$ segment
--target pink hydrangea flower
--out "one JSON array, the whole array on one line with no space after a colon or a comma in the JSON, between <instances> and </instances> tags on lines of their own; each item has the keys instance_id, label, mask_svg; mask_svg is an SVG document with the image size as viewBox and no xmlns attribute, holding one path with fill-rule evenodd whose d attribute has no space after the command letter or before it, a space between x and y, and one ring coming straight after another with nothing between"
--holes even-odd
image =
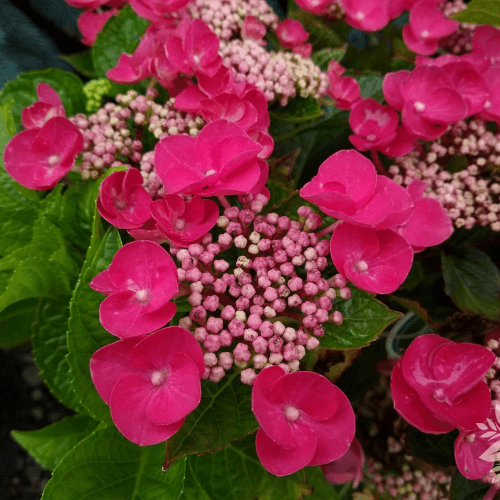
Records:
<instances>
[{"instance_id":1,"label":"pink hydrangea flower","mask_svg":"<svg viewBox=\"0 0 500 500\"><path fill-rule=\"evenodd\" d=\"M103 347L94 353L90 362L90 370L94 384L99 394L110 408L112 418L117 428L127 439L141 446L157 444L168 439L180 429L187 415L197 407L201 399L201 387L200 380L205 368L201 347L190 332L181 327L173 326L158 331L148 336L140 336L121 340Z\"/></svg>"},{"instance_id":2,"label":"pink hydrangea flower","mask_svg":"<svg viewBox=\"0 0 500 500\"><path fill-rule=\"evenodd\" d=\"M295 46L303 44L308 40L309 34L300 22L289 18L279 23L276 29L276 35L281 46L286 48L293 49Z\"/></svg>"},{"instance_id":3,"label":"pink hydrangea flower","mask_svg":"<svg viewBox=\"0 0 500 500\"><path fill-rule=\"evenodd\" d=\"M477 423L476 429L460 433L455 442L454 448L456 464L461 474L468 479L473 480L480 479L491 470L494 464L498 459L500 447L500 406L497 404L492 406L487 420L482 423Z\"/></svg>"},{"instance_id":4,"label":"pink hydrangea flower","mask_svg":"<svg viewBox=\"0 0 500 500\"><path fill-rule=\"evenodd\" d=\"M401 225L393 228L393 230L402 236L413 247L414 251L419 251L429 246L437 245L443 242L450 237L453 231L453 226L449 217L446 212L437 200L429 198L422 197L422 195L429 185L423 181L415 180L407 187L407 191L413 201L414 209L408 220Z\"/></svg>"},{"instance_id":5,"label":"pink hydrangea flower","mask_svg":"<svg viewBox=\"0 0 500 500\"><path fill-rule=\"evenodd\" d=\"M333 3L333 0L294 0L298 7L304 10L313 14L319 15L327 13L330 7Z\"/></svg>"},{"instance_id":6,"label":"pink hydrangea flower","mask_svg":"<svg viewBox=\"0 0 500 500\"><path fill-rule=\"evenodd\" d=\"M389 22L388 4L391 3L387 0L382 0L375 2L372 0L342 0L342 5L347 15L346 22L357 29L364 31L377 31L386 26Z\"/></svg>"},{"instance_id":7,"label":"pink hydrangea flower","mask_svg":"<svg viewBox=\"0 0 500 500\"><path fill-rule=\"evenodd\" d=\"M131 168L126 171L115 172L105 179L100 186L99 197L97 201L97 207L101 216L116 227L122 229L133 229L141 227L151 216L150 205L152 201L151 197L147 191L142 187L143 181L141 173L137 169Z\"/></svg>"},{"instance_id":8,"label":"pink hydrangea flower","mask_svg":"<svg viewBox=\"0 0 500 500\"><path fill-rule=\"evenodd\" d=\"M300 55L304 58L308 58L311 56L313 47L312 44L308 43L304 43L302 44L296 45L292 48L292 52Z\"/></svg>"},{"instance_id":9,"label":"pink hydrangea flower","mask_svg":"<svg viewBox=\"0 0 500 500\"><path fill-rule=\"evenodd\" d=\"M139 16L155 23L159 23L165 20L166 17L175 12L182 12L191 0L129 0L130 5Z\"/></svg>"},{"instance_id":10,"label":"pink hydrangea flower","mask_svg":"<svg viewBox=\"0 0 500 500\"><path fill-rule=\"evenodd\" d=\"M326 93L335 101L335 105L340 109L345 110L350 110L358 102L362 99L359 84L355 78L342 76L345 70L337 61L330 61L328 68L327 75L329 79L329 87Z\"/></svg>"},{"instance_id":11,"label":"pink hydrangea flower","mask_svg":"<svg viewBox=\"0 0 500 500\"><path fill-rule=\"evenodd\" d=\"M265 45L266 43L263 39L266 34L267 30L265 25L254 16L250 15L247 15L244 20L243 27L242 25L241 32L242 38L250 38L260 42L261 45Z\"/></svg>"},{"instance_id":12,"label":"pink hydrangea flower","mask_svg":"<svg viewBox=\"0 0 500 500\"><path fill-rule=\"evenodd\" d=\"M333 263L340 273L359 288L372 293L392 293L402 284L410 271L413 259L413 253L412 249L405 239L390 230L377 230L355 226L344 222L336 227L332 236L330 246L330 251Z\"/></svg>"},{"instance_id":13,"label":"pink hydrangea flower","mask_svg":"<svg viewBox=\"0 0 500 500\"><path fill-rule=\"evenodd\" d=\"M407 130L418 137L427 140L435 140L446 131L448 124L455 123L467 115L467 106L463 98L453 87L452 83L444 70L437 67L421 66L414 69L411 73L405 70L389 73L384 77L383 90L385 99L394 108L402 111L402 122Z\"/></svg>"},{"instance_id":14,"label":"pink hydrangea flower","mask_svg":"<svg viewBox=\"0 0 500 500\"><path fill-rule=\"evenodd\" d=\"M317 204L322 211L328 215L354 224L385 229L401 224L407 220L413 208L413 204L409 196L402 187L386 177L377 175L373 163L355 150L342 150L329 157L320 167L317 175L301 189L300 196L308 201Z\"/></svg>"},{"instance_id":15,"label":"pink hydrangea flower","mask_svg":"<svg viewBox=\"0 0 500 500\"><path fill-rule=\"evenodd\" d=\"M197 241L210 231L215 225L219 216L219 209L216 203L211 200L205 200L198 196L193 197L190 201L185 201L180 195L166 195L160 200L154 201L151 206L151 211L158 228L169 241L181 247L186 247L190 244Z\"/></svg>"},{"instance_id":16,"label":"pink hydrangea flower","mask_svg":"<svg viewBox=\"0 0 500 500\"><path fill-rule=\"evenodd\" d=\"M422 0L411 7L409 24L404 27L402 33L404 42L411 51L421 55L430 55L436 52L438 45L438 40L446 37L452 34L458 29L459 23L446 17L438 6L427 0Z\"/></svg>"},{"instance_id":17,"label":"pink hydrangea flower","mask_svg":"<svg viewBox=\"0 0 500 500\"><path fill-rule=\"evenodd\" d=\"M100 33L108 20L119 13L118 9L115 8L99 12L95 12L91 10L86 10L78 17L77 24L80 31L83 36L81 41L84 45L91 46L95 43L98 33Z\"/></svg>"},{"instance_id":18,"label":"pink hydrangea flower","mask_svg":"<svg viewBox=\"0 0 500 500\"><path fill-rule=\"evenodd\" d=\"M393 370L391 378L391 391L395 409L409 423L425 433L438 434L449 432L455 428L462 430L472 430L476 428L476 423L485 421L490 411L491 392L483 378L496 359L495 355L485 347L468 343L456 343L434 334L419 336L413 341Z\"/></svg>"},{"instance_id":19,"label":"pink hydrangea flower","mask_svg":"<svg viewBox=\"0 0 500 500\"><path fill-rule=\"evenodd\" d=\"M247 194L267 179L268 171L267 163L258 158L263 146L252 140L239 126L225 120L217 120L204 127L196 138L184 135L174 135L161 140L155 147L155 168L162 181L166 191L171 194L198 194L202 196L214 196L236 194Z\"/></svg>"},{"instance_id":20,"label":"pink hydrangea flower","mask_svg":"<svg viewBox=\"0 0 500 500\"><path fill-rule=\"evenodd\" d=\"M102 326L111 333L121 338L131 337L152 332L165 325L175 315L176 307L170 300L178 291L178 281L176 265L166 250L158 244L151 241L135 241L125 245L116 253L108 269L97 275L90 283L91 288L109 296L100 304L99 315Z\"/></svg>"},{"instance_id":21,"label":"pink hydrangea flower","mask_svg":"<svg viewBox=\"0 0 500 500\"><path fill-rule=\"evenodd\" d=\"M363 450L358 439L354 438L348 450L343 456L332 462L322 465L321 464L321 469L327 480L333 484L343 484L352 481L352 487L356 489L363 477L363 468L365 459Z\"/></svg>"},{"instance_id":22,"label":"pink hydrangea flower","mask_svg":"<svg viewBox=\"0 0 500 500\"><path fill-rule=\"evenodd\" d=\"M260 425L256 438L257 453L264 467L274 475L281 476L292 474L305 466L313 466L327 463L337 459L346 453L354 437L355 427L354 414L350 403L344 393L323 376L312 372L297 372L286 374L280 366L272 366L261 371L255 380L252 395L252 409Z\"/></svg>"},{"instance_id":23,"label":"pink hydrangea flower","mask_svg":"<svg viewBox=\"0 0 500 500\"><path fill-rule=\"evenodd\" d=\"M36 128L40 128L51 118L55 116L65 117L65 111L61 100L57 93L52 87L45 83L41 82L37 86L36 90L39 101L30 106L24 108L21 115L22 126L27 130Z\"/></svg>"},{"instance_id":24,"label":"pink hydrangea flower","mask_svg":"<svg viewBox=\"0 0 500 500\"><path fill-rule=\"evenodd\" d=\"M76 157L83 149L84 141L83 136L76 126L66 118L57 116L50 118L42 127L23 131L15 135L8 143L4 152L4 168L17 182L30 189L39 190L46 190L55 186L73 167Z\"/></svg>"},{"instance_id":25,"label":"pink hydrangea flower","mask_svg":"<svg viewBox=\"0 0 500 500\"><path fill-rule=\"evenodd\" d=\"M101 6L106 4L110 0L65 0L67 4L68 4L73 7L81 9L95 9Z\"/></svg>"},{"instance_id":26,"label":"pink hydrangea flower","mask_svg":"<svg viewBox=\"0 0 500 500\"><path fill-rule=\"evenodd\" d=\"M190 21L185 19L179 26L175 35L168 40L166 46L167 52L167 56L172 65L181 72L187 74L192 74L199 72L212 76L216 74L222 64L222 58L218 55L219 43L219 39L202 20L196 19Z\"/></svg>"},{"instance_id":27,"label":"pink hydrangea flower","mask_svg":"<svg viewBox=\"0 0 500 500\"><path fill-rule=\"evenodd\" d=\"M472 40L472 50L470 56L474 59L488 59L493 67L500 67L500 31L495 27L487 25L483 25L475 28Z\"/></svg>"}]
</instances>

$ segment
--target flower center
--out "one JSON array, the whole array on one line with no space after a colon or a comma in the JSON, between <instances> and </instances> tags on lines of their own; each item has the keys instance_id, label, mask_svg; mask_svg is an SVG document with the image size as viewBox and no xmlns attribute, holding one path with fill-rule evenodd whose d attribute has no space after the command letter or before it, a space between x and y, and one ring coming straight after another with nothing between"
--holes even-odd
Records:
<instances>
[{"instance_id":1,"label":"flower center","mask_svg":"<svg viewBox=\"0 0 500 500\"><path fill-rule=\"evenodd\" d=\"M424 111L425 109L425 104L422 102L418 101L414 103L414 107L416 111L420 113Z\"/></svg>"},{"instance_id":2,"label":"flower center","mask_svg":"<svg viewBox=\"0 0 500 500\"><path fill-rule=\"evenodd\" d=\"M362 260L362 261L357 262L354 267L356 271L363 273L367 271L368 269L368 265L366 261Z\"/></svg>"},{"instance_id":3,"label":"flower center","mask_svg":"<svg viewBox=\"0 0 500 500\"><path fill-rule=\"evenodd\" d=\"M447 399L444 391L442 388L438 388L434 391L433 395L434 399L439 402L443 402Z\"/></svg>"},{"instance_id":4,"label":"flower center","mask_svg":"<svg viewBox=\"0 0 500 500\"><path fill-rule=\"evenodd\" d=\"M61 159L60 155L52 155L48 158L48 162L49 166L54 167L59 164Z\"/></svg>"},{"instance_id":5,"label":"flower center","mask_svg":"<svg viewBox=\"0 0 500 500\"><path fill-rule=\"evenodd\" d=\"M430 34L429 31L426 30L422 31L420 36L421 36L422 39L425 39L430 36L428 35Z\"/></svg>"},{"instance_id":6,"label":"flower center","mask_svg":"<svg viewBox=\"0 0 500 500\"><path fill-rule=\"evenodd\" d=\"M284 409L284 413L287 420L293 422L297 420L300 416L300 410L290 405L285 405Z\"/></svg>"},{"instance_id":7,"label":"flower center","mask_svg":"<svg viewBox=\"0 0 500 500\"><path fill-rule=\"evenodd\" d=\"M184 220L182 219L177 219L175 223L175 228L180 231L180 230L184 229L185 225L186 225Z\"/></svg>"},{"instance_id":8,"label":"flower center","mask_svg":"<svg viewBox=\"0 0 500 500\"><path fill-rule=\"evenodd\" d=\"M355 17L356 20L360 21L364 20L365 16L366 18L365 13L364 13L360 11L361 12L357 12L354 17Z\"/></svg>"},{"instance_id":9,"label":"flower center","mask_svg":"<svg viewBox=\"0 0 500 500\"><path fill-rule=\"evenodd\" d=\"M208 170L204 172L204 176L208 176L212 175L216 173L216 170L214 169L210 169L212 170Z\"/></svg>"},{"instance_id":10,"label":"flower center","mask_svg":"<svg viewBox=\"0 0 500 500\"><path fill-rule=\"evenodd\" d=\"M164 384L166 380L167 376L167 374L166 370L155 370L151 375L151 381L154 386L160 386Z\"/></svg>"},{"instance_id":11,"label":"flower center","mask_svg":"<svg viewBox=\"0 0 500 500\"><path fill-rule=\"evenodd\" d=\"M150 298L150 293L148 290L144 289L136 292L135 297L136 300L142 304L146 304L149 302Z\"/></svg>"},{"instance_id":12,"label":"flower center","mask_svg":"<svg viewBox=\"0 0 500 500\"><path fill-rule=\"evenodd\" d=\"M470 443L474 442L475 440L475 434L473 433L471 434L469 434L465 436L465 441L469 442Z\"/></svg>"},{"instance_id":13,"label":"flower center","mask_svg":"<svg viewBox=\"0 0 500 500\"><path fill-rule=\"evenodd\" d=\"M115 199L114 203L115 207L119 210L123 210L127 205L127 203L125 200L121 199Z\"/></svg>"}]
</instances>

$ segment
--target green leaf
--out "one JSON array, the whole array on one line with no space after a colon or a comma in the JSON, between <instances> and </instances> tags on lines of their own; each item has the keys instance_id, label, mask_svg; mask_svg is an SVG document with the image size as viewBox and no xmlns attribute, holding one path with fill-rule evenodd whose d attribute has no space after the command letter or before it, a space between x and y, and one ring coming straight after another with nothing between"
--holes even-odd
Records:
<instances>
[{"instance_id":1,"label":"green leaf","mask_svg":"<svg viewBox=\"0 0 500 500\"><path fill-rule=\"evenodd\" d=\"M326 479L320 467L306 467L305 470L307 482L312 489L312 494L305 497L309 500L340 500L340 496L334 488Z\"/></svg>"},{"instance_id":2,"label":"green leaf","mask_svg":"<svg viewBox=\"0 0 500 500\"><path fill-rule=\"evenodd\" d=\"M43 493L42 500L177 500L182 493L185 471L185 458L173 464L166 473L162 473L161 465L165 450L165 444L140 447L126 440L113 426L98 429L75 446L62 460L56 468Z\"/></svg>"},{"instance_id":3,"label":"green leaf","mask_svg":"<svg viewBox=\"0 0 500 500\"><path fill-rule=\"evenodd\" d=\"M95 420L83 415L75 415L63 419L39 430L31 431L12 431L13 438L31 454L36 459L39 464L48 469L52 470L56 467L66 454L72 450L78 443L96 429L98 422Z\"/></svg>"},{"instance_id":4,"label":"green leaf","mask_svg":"<svg viewBox=\"0 0 500 500\"><path fill-rule=\"evenodd\" d=\"M346 300L337 297L333 303L333 310L340 311L343 315L343 322L339 326L332 323L324 323L325 329L325 336L320 339L320 347L340 350L364 347L376 338L388 325L402 316L399 312L389 310L385 305L378 301L370 294L353 287L351 290L352 294L350 299Z\"/></svg>"},{"instance_id":5,"label":"green leaf","mask_svg":"<svg viewBox=\"0 0 500 500\"><path fill-rule=\"evenodd\" d=\"M484 315L493 321L498 321L500 309L500 271L486 253L476 248L462 247L455 249L456 253L448 255L442 252L442 259L443 273L446 287L445 291L459 308L463 310L468 310Z\"/></svg>"},{"instance_id":6,"label":"green leaf","mask_svg":"<svg viewBox=\"0 0 500 500\"><path fill-rule=\"evenodd\" d=\"M345 43L334 30L319 17L309 13L301 9L297 9L290 13L289 17L297 20L301 22L305 29L310 35L308 40L317 50L325 48L340 47Z\"/></svg>"},{"instance_id":7,"label":"green leaf","mask_svg":"<svg viewBox=\"0 0 500 500\"><path fill-rule=\"evenodd\" d=\"M467 4L467 8L451 16L451 17L459 22L477 24L486 24L494 26L500 26L500 0L473 0Z\"/></svg>"},{"instance_id":8,"label":"green leaf","mask_svg":"<svg viewBox=\"0 0 500 500\"><path fill-rule=\"evenodd\" d=\"M442 466L455 465L454 450L454 443L459 434L457 430L441 435L433 435L424 433L413 427L410 427L408 433L408 441L412 448L416 456L421 458L430 463Z\"/></svg>"},{"instance_id":9,"label":"green leaf","mask_svg":"<svg viewBox=\"0 0 500 500\"><path fill-rule=\"evenodd\" d=\"M316 65L320 67L323 71L327 70L329 62L333 60L340 61L344 56L347 50L343 48L331 48L327 47L314 53L311 58Z\"/></svg>"},{"instance_id":10,"label":"green leaf","mask_svg":"<svg viewBox=\"0 0 500 500\"><path fill-rule=\"evenodd\" d=\"M61 60L62 59L68 63L81 74L86 77L91 79L96 77L96 73L93 64L91 49L89 49L82 52L66 55L61 55Z\"/></svg>"},{"instance_id":11,"label":"green leaf","mask_svg":"<svg viewBox=\"0 0 500 500\"><path fill-rule=\"evenodd\" d=\"M0 330L1 334L0 341L0 348L11 347L30 340L32 333L32 325L35 320L39 302L39 299L28 299L23 301L17 302L9 306L0 313Z\"/></svg>"},{"instance_id":12,"label":"green leaf","mask_svg":"<svg viewBox=\"0 0 500 500\"><path fill-rule=\"evenodd\" d=\"M364 75L359 78L360 91L363 98L372 98L380 102L384 101L384 97L382 89L383 78L378 75Z\"/></svg>"},{"instance_id":13,"label":"green leaf","mask_svg":"<svg viewBox=\"0 0 500 500\"><path fill-rule=\"evenodd\" d=\"M38 100L36 89L38 83L44 82L50 85L58 94L62 101L66 112L66 116L73 116L80 112L85 112L85 97L83 93L83 83L75 74L55 68L26 72L18 75L12 80L7 82L0 92L0 106L6 102L12 100L13 104L12 112L17 132L21 130L21 113L25 106L29 106Z\"/></svg>"},{"instance_id":14,"label":"green leaf","mask_svg":"<svg viewBox=\"0 0 500 500\"><path fill-rule=\"evenodd\" d=\"M8 141L15 135L16 131L12 110L14 103L12 99L4 102L0 105L0 154L2 154ZM3 158L2 163L3 165Z\"/></svg>"},{"instance_id":15,"label":"green leaf","mask_svg":"<svg viewBox=\"0 0 500 500\"><path fill-rule=\"evenodd\" d=\"M202 381L202 398L200 404L191 414L187 416L185 422L181 428L168 442L168 452L170 462L178 457L187 454L212 452L221 448L231 441L242 438L256 430L258 425L251 409L251 387L241 383L239 372L234 370L217 384L209 381Z\"/></svg>"},{"instance_id":16,"label":"green leaf","mask_svg":"<svg viewBox=\"0 0 500 500\"><path fill-rule=\"evenodd\" d=\"M82 404L94 418L110 422L109 408L99 396L92 382L89 367L90 358L99 348L116 340L116 338L103 329L99 320L99 306L105 296L96 292L88 286L93 277L108 267L113 257L121 246L121 240L117 229L111 226L103 237L99 215L97 214L95 220L93 233L90 246L87 252L87 256L71 300L69 327L67 335L67 343L69 352L67 358L71 371L73 387Z\"/></svg>"},{"instance_id":17,"label":"green leaf","mask_svg":"<svg viewBox=\"0 0 500 500\"><path fill-rule=\"evenodd\" d=\"M216 453L200 456L191 455L187 458L186 493L182 496L183 500L191 500L190 492L197 492L195 498L201 500L252 500L258 497L268 500L289 500L296 498L295 491L295 482L302 477L300 473L283 477L277 477L267 472L261 464L256 454L255 447L255 436L251 435L240 441L234 442Z\"/></svg>"},{"instance_id":18,"label":"green leaf","mask_svg":"<svg viewBox=\"0 0 500 500\"><path fill-rule=\"evenodd\" d=\"M51 391L63 404L75 410L83 410L74 391L69 375L69 366L66 356L68 352L66 338L69 316L69 298L65 301L46 299L38 301L32 328L33 336L33 354L41 376Z\"/></svg>"},{"instance_id":19,"label":"green leaf","mask_svg":"<svg viewBox=\"0 0 500 500\"><path fill-rule=\"evenodd\" d=\"M320 107L316 99L309 97L305 98L298 96L294 98L284 107L279 106L269 111L271 118L278 120L284 123L297 123L306 122L321 117L322 115Z\"/></svg>"},{"instance_id":20,"label":"green leaf","mask_svg":"<svg viewBox=\"0 0 500 500\"><path fill-rule=\"evenodd\" d=\"M462 476L457 470L452 479L450 494L450 500L482 500L491 485L487 483L484 483L480 480L471 481Z\"/></svg>"},{"instance_id":21,"label":"green leaf","mask_svg":"<svg viewBox=\"0 0 500 500\"><path fill-rule=\"evenodd\" d=\"M91 50L93 63L96 72L99 77L105 77L108 70L116 66L119 58L122 53L132 54L137 46L149 22L136 14L130 6L125 6L118 15L110 18L105 25L102 31L98 34L97 39Z\"/></svg>"}]
</instances>

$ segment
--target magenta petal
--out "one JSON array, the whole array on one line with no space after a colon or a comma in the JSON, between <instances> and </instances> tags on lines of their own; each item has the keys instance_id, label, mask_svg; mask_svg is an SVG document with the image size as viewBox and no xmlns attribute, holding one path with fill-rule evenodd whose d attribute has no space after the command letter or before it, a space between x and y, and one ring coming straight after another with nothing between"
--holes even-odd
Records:
<instances>
[{"instance_id":1,"label":"magenta petal","mask_svg":"<svg viewBox=\"0 0 500 500\"><path fill-rule=\"evenodd\" d=\"M112 293L118 292L121 290L115 286L111 281L109 275L109 270L107 269L96 275L89 284L92 289L100 293L108 295Z\"/></svg>"},{"instance_id":2,"label":"magenta petal","mask_svg":"<svg viewBox=\"0 0 500 500\"><path fill-rule=\"evenodd\" d=\"M285 376L284 370L278 366L271 366L261 371L255 380L252 392L252 410L262 429L266 431L266 436L270 435L277 446L293 449L297 446L297 441L289 425L288 421L285 417L283 405L275 402L272 395L272 389L279 379Z\"/></svg>"},{"instance_id":3,"label":"magenta petal","mask_svg":"<svg viewBox=\"0 0 500 500\"><path fill-rule=\"evenodd\" d=\"M458 29L459 23L446 17L438 6L428 1L417 1L412 7L410 11L410 24L412 31L419 36L426 31L428 37L432 39L440 39L448 36Z\"/></svg>"},{"instance_id":4,"label":"magenta petal","mask_svg":"<svg viewBox=\"0 0 500 500\"><path fill-rule=\"evenodd\" d=\"M64 111L64 107L60 98L56 91L49 85L41 81L37 86L36 90L38 98L41 102L45 102L54 107Z\"/></svg>"},{"instance_id":5,"label":"magenta petal","mask_svg":"<svg viewBox=\"0 0 500 500\"><path fill-rule=\"evenodd\" d=\"M258 430L256 438L256 448L257 454L263 466L271 473L277 476L283 476L291 474L301 469L308 464L314 455L317 441L313 432L306 427L302 427L301 432L296 432L297 446L289 449L282 447L271 439L262 428Z\"/></svg>"},{"instance_id":6,"label":"magenta petal","mask_svg":"<svg viewBox=\"0 0 500 500\"><path fill-rule=\"evenodd\" d=\"M401 91L401 86L410 75L410 71L406 70L401 70L395 72L387 73L384 78L383 85L383 90L384 96L387 102L393 107L398 110L402 110L405 100L402 96Z\"/></svg>"},{"instance_id":7,"label":"magenta petal","mask_svg":"<svg viewBox=\"0 0 500 500\"><path fill-rule=\"evenodd\" d=\"M133 338L121 340L105 346L96 351L92 356L90 362L90 370L93 382L101 398L109 405L112 391L117 382L122 378L132 374L137 375L137 370L130 366L130 355L133 349L144 337L139 336Z\"/></svg>"},{"instance_id":8,"label":"magenta petal","mask_svg":"<svg viewBox=\"0 0 500 500\"><path fill-rule=\"evenodd\" d=\"M413 211L413 201L405 189L387 177L382 176L378 176L377 181L377 188L383 189L391 201L392 205L390 214L381 222L377 224L376 229L387 229L405 222Z\"/></svg>"},{"instance_id":9,"label":"magenta petal","mask_svg":"<svg viewBox=\"0 0 500 500\"><path fill-rule=\"evenodd\" d=\"M487 449L489 445L487 441L477 438L479 437L477 432L475 432L475 439L471 442L466 439L467 434L461 433L455 441L454 449L456 465L463 476L470 480L475 480L480 479L492 469L494 463L479 458Z\"/></svg>"},{"instance_id":10,"label":"magenta petal","mask_svg":"<svg viewBox=\"0 0 500 500\"><path fill-rule=\"evenodd\" d=\"M163 425L172 424L182 419L194 410L200 402L201 398L201 394L200 373L194 361L188 356L181 353L177 353L170 360L167 370L166 379L163 385L156 387L152 386L152 396L146 410L147 416L152 422L158 425Z\"/></svg>"},{"instance_id":11,"label":"magenta petal","mask_svg":"<svg viewBox=\"0 0 500 500\"><path fill-rule=\"evenodd\" d=\"M447 125L443 124L436 124L426 119L415 111L414 104L413 102L407 102L404 106L402 114L402 122L408 131L419 138L426 140L434 140L440 137L447 129Z\"/></svg>"},{"instance_id":12,"label":"magenta petal","mask_svg":"<svg viewBox=\"0 0 500 500\"><path fill-rule=\"evenodd\" d=\"M441 434L449 432L453 430L454 426L440 420L434 416L423 403L417 392L412 389L405 380L402 371L402 360L399 360L392 371L391 378L391 392L395 410L408 422L422 432L433 434Z\"/></svg>"},{"instance_id":13,"label":"magenta petal","mask_svg":"<svg viewBox=\"0 0 500 500\"><path fill-rule=\"evenodd\" d=\"M343 392L335 386L332 385L336 391L336 400L338 404L337 411L331 419L324 421L304 420L304 424L308 424L317 438L317 446L315 454L308 464L310 466L325 464L339 458L347 452L355 434L355 416L351 404Z\"/></svg>"},{"instance_id":14,"label":"magenta petal","mask_svg":"<svg viewBox=\"0 0 500 500\"><path fill-rule=\"evenodd\" d=\"M457 122L466 116L467 111L467 107L465 102L458 92L452 89L441 88L432 91L425 101L425 109L422 114L422 117L434 123L441 124L448 124Z\"/></svg>"},{"instance_id":15,"label":"magenta petal","mask_svg":"<svg viewBox=\"0 0 500 500\"><path fill-rule=\"evenodd\" d=\"M341 457L329 463L322 465L321 469L327 480L333 484L341 484L353 481L352 487L357 488L363 477L364 453L358 440L354 438L347 452Z\"/></svg>"},{"instance_id":16,"label":"magenta petal","mask_svg":"<svg viewBox=\"0 0 500 500\"><path fill-rule=\"evenodd\" d=\"M150 335L139 345L135 348L131 358L131 363L139 370L160 370L164 368L169 364L172 357L178 353L181 353L191 358L197 367L199 372L200 377L204 373L205 365L203 355L199 344L190 332L182 327L172 326L160 330Z\"/></svg>"},{"instance_id":17,"label":"magenta petal","mask_svg":"<svg viewBox=\"0 0 500 500\"><path fill-rule=\"evenodd\" d=\"M304 413L307 417L316 421L323 421L332 418L337 410L338 404L339 392L343 397L343 393L327 379L322 375L312 372L296 372L281 378L275 383L271 393L272 400L283 405L290 404Z\"/></svg>"},{"instance_id":18,"label":"magenta petal","mask_svg":"<svg viewBox=\"0 0 500 500\"><path fill-rule=\"evenodd\" d=\"M168 439L179 430L183 423L184 419L169 425L156 425L149 420L146 415L146 408L151 398L150 383L146 378L134 375L123 377L115 386L111 396L110 406L112 419L119 431L129 440L141 446L151 445L159 443Z\"/></svg>"},{"instance_id":19,"label":"magenta petal","mask_svg":"<svg viewBox=\"0 0 500 500\"><path fill-rule=\"evenodd\" d=\"M197 113L200 108L200 104L201 100L207 98L206 94L201 91L197 85L191 85L185 89L179 94L175 97L175 108L181 111L184 111L192 113Z\"/></svg>"}]
</instances>

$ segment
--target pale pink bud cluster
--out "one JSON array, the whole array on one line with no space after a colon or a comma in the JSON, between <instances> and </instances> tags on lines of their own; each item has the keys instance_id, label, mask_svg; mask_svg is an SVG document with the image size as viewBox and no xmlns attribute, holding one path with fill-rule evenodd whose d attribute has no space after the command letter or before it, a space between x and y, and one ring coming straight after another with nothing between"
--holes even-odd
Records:
<instances>
[{"instance_id":1,"label":"pale pink bud cluster","mask_svg":"<svg viewBox=\"0 0 500 500\"><path fill-rule=\"evenodd\" d=\"M367 472L372 476L376 493L380 495L386 494L391 498L397 498L401 500L448 500L450 496L451 481L452 477L440 471L435 471L429 470L425 471L413 468L407 463L403 463L401 474L397 475L390 473L384 473L383 467L381 463L376 462L371 458L366 460L367 468Z\"/></svg>"},{"instance_id":2,"label":"pale pink bud cluster","mask_svg":"<svg viewBox=\"0 0 500 500\"><path fill-rule=\"evenodd\" d=\"M192 18L198 18L205 22L216 35L222 40L228 40L239 36L246 16L252 16L259 20L263 25L269 29L275 29L278 23L278 17L264 0L248 0L244 2L236 0L197 0L189 5L187 9Z\"/></svg>"},{"instance_id":3,"label":"pale pink bud cluster","mask_svg":"<svg viewBox=\"0 0 500 500\"><path fill-rule=\"evenodd\" d=\"M326 322L342 323L342 313L333 310L332 301L337 297L350 299L350 289L346 287L346 279L339 275L327 280L321 274L328 264L329 239L320 239L313 231L322 225L322 218L308 207L298 208L299 222L275 213L258 215L266 199L261 200L262 195L257 195L241 210L235 206L227 207L217 223L223 231L215 241L210 233L196 243L182 249L170 247L180 265L178 271L181 288L188 297L188 301L192 308L188 316L179 321L182 326L191 330L204 349L206 369L204 377L217 383L234 364L242 369L241 382L252 385L258 371L269 365L280 365L286 373L298 371L300 361L308 350L317 348ZM235 266L230 264L224 252L230 250L239 254Z\"/></svg>"},{"instance_id":4,"label":"pale pink bud cluster","mask_svg":"<svg viewBox=\"0 0 500 500\"><path fill-rule=\"evenodd\" d=\"M448 37L440 40L439 45L448 51L456 55L468 53L472 50L472 36L477 25L468 23L459 23L458 29ZM439 5L445 17L450 17L454 14L466 9L467 5L463 0L449 0Z\"/></svg>"},{"instance_id":5,"label":"pale pink bud cluster","mask_svg":"<svg viewBox=\"0 0 500 500\"><path fill-rule=\"evenodd\" d=\"M251 39L241 40L237 39L226 43L222 43L219 52L223 59L224 65L231 68L235 71L235 80L247 82L254 85L263 92L268 102L277 99L283 106L287 104L289 98L294 98L297 94L303 97L312 96L316 98L325 95L328 85L327 76L309 59L298 54L281 52L268 52L256 41Z\"/></svg>"},{"instance_id":6,"label":"pale pink bud cluster","mask_svg":"<svg viewBox=\"0 0 500 500\"><path fill-rule=\"evenodd\" d=\"M500 231L500 177L495 170L500 164L500 134L495 134L487 130L486 122L477 118L468 122L460 121L441 137L433 143L424 144L420 152L415 151L394 159L395 163L389 168L389 172L395 182L405 186L418 179L424 180L431 185L425 195L439 201L457 228L463 227L470 229L476 225L489 226L495 231ZM447 164L460 158L462 162L465 157L467 166L459 172L451 173L447 170Z\"/></svg>"}]
</instances>

